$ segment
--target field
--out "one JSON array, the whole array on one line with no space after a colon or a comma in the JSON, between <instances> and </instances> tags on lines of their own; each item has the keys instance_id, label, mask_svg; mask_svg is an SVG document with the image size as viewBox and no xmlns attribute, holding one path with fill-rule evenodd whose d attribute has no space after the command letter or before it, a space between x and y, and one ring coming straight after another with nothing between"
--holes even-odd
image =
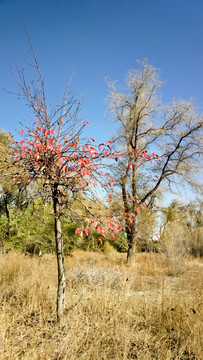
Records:
<instances>
[{"instance_id":1,"label":"field","mask_svg":"<svg viewBox=\"0 0 203 360\"><path fill-rule=\"evenodd\" d=\"M0 256L0 360L15 360L19 359L32 360L111 360L132 359L147 360L151 359L168 360L174 359L185 360L203 359L201 338L203 331L203 288L202 284L203 264L199 258L188 258L178 262L173 261L160 254L136 254L136 264L130 266L125 263L125 254L120 254L113 251L105 254L82 252L78 251L66 259L67 292L66 303L66 322L62 327L56 323L55 304L57 282L56 261L54 255L44 255L40 257L30 257L15 252Z\"/></svg>"}]
</instances>

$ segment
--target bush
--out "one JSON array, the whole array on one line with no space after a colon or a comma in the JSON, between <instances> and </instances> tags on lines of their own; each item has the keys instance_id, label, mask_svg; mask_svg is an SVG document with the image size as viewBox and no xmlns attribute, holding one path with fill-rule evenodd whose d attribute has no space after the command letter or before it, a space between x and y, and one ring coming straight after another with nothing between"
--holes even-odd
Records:
<instances>
[{"instance_id":1,"label":"bush","mask_svg":"<svg viewBox=\"0 0 203 360\"><path fill-rule=\"evenodd\" d=\"M108 240L109 242L118 252L122 253L126 253L128 250L127 238L126 237L124 233L120 233L114 240Z\"/></svg>"}]
</instances>

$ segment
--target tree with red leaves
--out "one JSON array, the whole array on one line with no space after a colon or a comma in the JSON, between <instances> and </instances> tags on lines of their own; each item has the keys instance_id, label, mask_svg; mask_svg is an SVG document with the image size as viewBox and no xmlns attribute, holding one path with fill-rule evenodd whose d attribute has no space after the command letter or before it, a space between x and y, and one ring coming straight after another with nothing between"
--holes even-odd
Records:
<instances>
[{"instance_id":1,"label":"tree with red leaves","mask_svg":"<svg viewBox=\"0 0 203 360\"><path fill-rule=\"evenodd\" d=\"M83 128L90 123L80 120L79 115L80 101L73 96L69 85L66 89L65 95L62 100L61 105L54 107L47 103L43 78L29 38L27 34L34 61L33 67L35 74L35 81L27 82L24 75L24 70L17 68L17 74L16 79L18 87L17 97L24 99L34 114L34 120L27 124L19 131L23 139L18 142L13 141L12 150L12 156L13 160L7 173L12 178L14 183L20 186L27 186L33 182L39 182L52 198L55 228L55 238L58 269L57 314L57 318L60 323L64 318L66 282L65 274L63 241L61 225L64 204L69 211L71 221L81 224L75 232L83 237L88 235L91 228L97 231L100 236L105 235L108 230L118 233L121 229L120 223L111 217L102 219L99 215L95 215L94 209L90 208L79 194L85 195L90 199L98 202L98 192L102 190L102 198L105 190L112 192L113 179L105 169L105 159L116 158L110 147L110 142L93 147L94 139L85 140L81 136ZM77 199L82 205L88 214L88 222L84 223L83 218L79 218L79 214L73 213L70 207L71 199ZM102 242L99 236L98 242Z\"/></svg>"}]
</instances>

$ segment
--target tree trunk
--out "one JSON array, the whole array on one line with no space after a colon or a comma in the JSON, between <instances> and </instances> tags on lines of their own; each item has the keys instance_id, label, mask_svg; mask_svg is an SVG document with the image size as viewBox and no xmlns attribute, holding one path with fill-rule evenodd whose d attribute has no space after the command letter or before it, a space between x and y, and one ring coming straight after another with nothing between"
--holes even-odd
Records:
<instances>
[{"instance_id":1,"label":"tree trunk","mask_svg":"<svg viewBox=\"0 0 203 360\"><path fill-rule=\"evenodd\" d=\"M135 249L136 251L135 236L134 238L133 234L129 234L127 235L128 243L127 259L127 263L132 264L135 262Z\"/></svg>"},{"instance_id":2,"label":"tree trunk","mask_svg":"<svg viewBox=\"0 0 203 360\"><path fill-rule=\"evenodd\" d=\"M53 196L54 218L55 216L55 233L56 251L58 270L58 280L57 301L56 307L57 313L57 319L60 324L64 321L65 297L66 283L65 275L64 256L63 241L61 227L60 210L60 206L58 194L58 185L54 185Z\"/></svg>"},{"instance_id":3,"label":"tree trunk","mask_svg":"<svg viewBox=\"0 0 203 360\"><path fill-rule=\"evenodd\" d=\"M127 262L130 264L136 263L135 262L136 244L137 235L138 231L138 216L136 211L135 210L136 216L133 220L133 223L129 224L129 222L125 224L128 224L128 228L126 225L127 240L128 244L127 258Z\"/></svg>"},{"instance_id":4,"label":"tree trunk","mask_svg":"<svg viewBox=\"0 0 203 360\"><path fill-rule=\"evenodd\" d=\"M7 220L7 224L6 237L8 240L10 233L10 214L9 210L8 205L7 195L5 191L3 196L4 200L4 203L5 209Z\"/></svg>"}]
</instances>

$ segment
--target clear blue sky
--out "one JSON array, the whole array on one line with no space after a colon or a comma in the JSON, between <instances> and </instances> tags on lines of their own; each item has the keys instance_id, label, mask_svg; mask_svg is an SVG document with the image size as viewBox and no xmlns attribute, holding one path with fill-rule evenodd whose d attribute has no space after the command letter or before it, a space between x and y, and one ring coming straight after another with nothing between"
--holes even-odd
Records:
<instances>
[{"instance_id":1,"label":"clear blue sky","mask_svg":"<svg viewBox=\"0 0 203 360\"><path fill-rule=\"evenodd\" d=\"M0 86L15 91L15 82L11 74L10 66L22 63L30 58L23 22L26 24L40 65L51 102L57 102L57 92L62 94L64 86L68 81L73 71L73 89L77 96L83 95L83 117L92 124L88 133L99 141L109 139L114 129L113 124L107 120L105 99L107 95L107 88L104 77L123 80L128 70L136 66L136 60L148 59L149 63L160 69L165 85L162 90L164 103L174 98L197 98L199 109L203 109L203 0L71 0L0 0ZM0 90L0 127L15 134L15 129L19 129L19 121L28 116L28 108L14 96Z\"/></svg>"}]
</instances>

